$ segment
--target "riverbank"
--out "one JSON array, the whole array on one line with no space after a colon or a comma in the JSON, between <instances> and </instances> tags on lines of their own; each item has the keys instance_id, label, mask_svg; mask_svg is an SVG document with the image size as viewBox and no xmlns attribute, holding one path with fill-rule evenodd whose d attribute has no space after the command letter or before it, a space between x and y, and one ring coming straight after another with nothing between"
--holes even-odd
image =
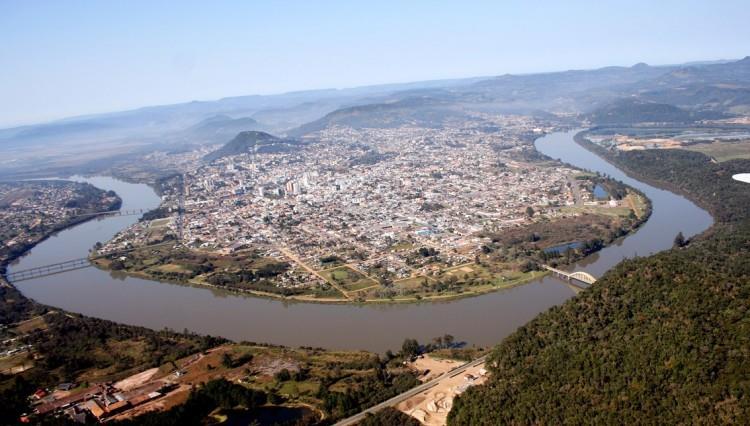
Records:
<instances>
[{"instance_id":1,"label":"riverbank","mask_svg":"<svg viewBox=\"0 0 750 426\"><path fill-rule=\"evenodd\" d=\"M20 289L27 296L51 306L113 321L157 329L192 330L205 335L220 335L236 341L259 341L294 347L309 346L337 349L365 349L379 353L398 347L405 337L435 336L449 333L469 343L484 346L500 341L541 312L563 303L574 295L573 291L556 278L544 276L513 288L500 289L480 296L430 302L347 304L313 303L256 297L201 287L156 282L104 271L97 268L88 268L17 284ZM675 233L682 231L688 238L708 227L711 219L686 199L665 191L658 191L635 181L627 184L646 193L653 203L653 214L640 229L572 266L568 270L584 270L598 276L625 258L671 248ZM112 217L79 225L45 241L10 268L25 269L87 255L96 241L107 241L137 219L132 217ZM617 170L572 141L573 133L560 133L546 136L537 142L538 150L546 154L557 147L564 153L547 155L554 158L569 154L566 162L614 176ZM124 183L108 178L90 180L101 188L112 189L123 196L123 208L153 210L160 201L149 187Z\"/></svg>"},{"instance_id":2,"label":"riverbank","mask_svg":"<svg viewBox=\"0 0 750 426\"><path fill-rule=\"evenodd\" d=\"M455 424L472 424L474 420L490 423L553 423L562 418L574 423L612 423L615 414L618 422L642 424L706 423L742 423L750 411L750 403L745 396L750 389L750 353L746 350L748 332L747 307L750 302L750 210L750 186L730 179L734 173L750 169L750 160L732 160L716 164L703 154L672 149L635 151L613 154L613 162L632 172L634 177L656 183L663 188L677 188L715 215L716 223L666 251L622 262L599 279L596 285L558 309L543 314L495 347L488 363L493 374L488 385L469 391L458 399L449 418ZM526 359L534 359L534 367L529 369ZM560 392L545 392L544 389L564 389Z\"/></svg>"},{"instance_id":3,"label":"riverbank","mask_svg":"<svg viewBox=\"0 0 750 426\"><path fill-rule=\"evenodd\" d=\"M576 193L575 206L552 208L550 215L517 228L505 229L494 234L483 231L479 236L491 240L476 257L476 262L449 267L439 267L428 273L421 271L405 278L391 280L377 275L369 276L367 270L342 262L322 266L304 262L288 250L276 247L284 255L279 257L263 257L251 249L245 248L228 255L186 247L136 251L126 257L103 259L96 262L100 268L143 279L210 288L214 290L286 301L325 304L401 304L457 300L509 289L541 278L542 263L554 266L572 265L635 233L650 216L652 203L642 192L601 176L583 173L571 179ZM613 195L614 205L583 204L577 190L582 183L589 187L604 185ZM127 230L130 234L149 241L167 237L163 226L150 226L147 222ZM548 251L549 247L556 246L561 242L576 241L566 252ZM557 163L545 161L539 166L558 167ZM317 279L321 282L311 285L298 283ZM580 170L576 165L568 166Z\"/></svg>"},{"instance_id":4,"label":"riverbank","mask_svg":"<svg viewBox=\"0 0 750 426\"><path fill-rule=\"evenodd\" d=\"M96 214L119 210L122 204L122 199L115 194L113 200L100 208L87 213L69 218L63 222L55 223L48 230L30 237L33 241L26 241L21 245L17 245L10 251L0 256L0 284L11 285L7 278L7 267L11 264L29 253L33 248L59 233L91 220L102 218ZM102 194L106 193L103 189L96 188ZM74 182L70 181L61 180L64 182ZM56 179L55 182L60 182Z\"/></svg>"},{"instance_id":5,"label":"riverbank","mask_svg":"<svg viewBox=\"0 0 750 426\"><path fill-rule=\"evenodd\" d=\"M616 151L608 150L588 140L586 136L592 129L589 129L578 132L574 137L574 141L585 149L597 155L606 161L617 165L623 172L629 176L647 183L650 185L678 194L689 199L703 208L709 211L714 217L719 213L717 204L704 199L689 191L682 185L666 180L659 180L654 177L639 171L631 164L622 160ZM705 231L709 232L711 228Z\"/></svg>"},{"instance_id":6,"label":"riverbank","mask_svg":"<svg viewBox=\"0 0 750 426\"><path fill-rule=\"evenodd\" d=\"M110 273L156 281L157 282L200 288L207 288L221 292L236 294L249 295L255 297L289 302L346 305L385 304L404 304L452 301L484 295L498 291L511 289L539 279L549 274L547 270L527 272L521 277L499 285L480 286L480 288L470 288L460 293L450 294L443 294L415 297L401 297L355 300L343 298L334 298L316 297L312 295L282 295L250 289L235 288L216 285L201 281L191 281L169 280L155 277L144 272L124 270L115 271L108 267L109 260L105 258L91 258L92 264L102 270Z\"/></svg>"}]
</instances>

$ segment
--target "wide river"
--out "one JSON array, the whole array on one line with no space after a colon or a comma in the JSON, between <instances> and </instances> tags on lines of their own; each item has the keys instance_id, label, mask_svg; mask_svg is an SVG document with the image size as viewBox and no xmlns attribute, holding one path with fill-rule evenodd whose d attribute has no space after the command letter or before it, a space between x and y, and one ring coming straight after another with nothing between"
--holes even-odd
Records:
<instances>
[{"instance_id":1,"label":"wide river","mask_svg":"<svg viewBox=\"0 0 750 426\"><path fill-rule=\"evenodd\" d=\"M201 288L127 277L90 267L61 274L17 283L17 287L27 296L45 304L113 321L159 329L167 327L180 331L184 329L233 339L293 346L310 346L337 349L362 349L379 352L399 348L404 338L412 337L424 342L447 333L468 344L485 345L495 344L540 313L573 297L574 293L564 282L552 277L546 277L522 286L481 296L437 303L374 305L333 305L292 302L259 298ZM676 234L681 231L687 237L700 233L713 224L709 214L682 196L650 186L629 177L613 166L572 141L575 132L563 132L547 135L536 142L537 149L543 153L584 169L605 173L643 191L653 202L653 215L638 231L574 266L599 276L624 258L636 255L643 256L671 247ZM11 270L19 270L86 256L90 248L98 241L105 242L120 230L137 220L135 216L98 219L75 226L44 241L11 266ZM157 208L160 201L151 188L141 184L131 184L105 177L76 178L101 188L116 191L123 200L123 209Z\"/></svg>"}]
</instances>

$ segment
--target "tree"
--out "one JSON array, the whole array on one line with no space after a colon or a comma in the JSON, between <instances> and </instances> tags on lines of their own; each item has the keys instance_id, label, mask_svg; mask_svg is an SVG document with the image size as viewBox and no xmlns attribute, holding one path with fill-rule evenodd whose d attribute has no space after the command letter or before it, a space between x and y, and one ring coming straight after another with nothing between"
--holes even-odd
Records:
<instances>
[{"instance_id":1,"label":"tree","mask_svg":"<svg viewBox=\"0 0 750 426\"><path fill-rule=\"evenodd\" d=\"M449 334L445 334L442 339L444 346L448 348L452 347L454 343L454 341L455 337Z\"/></svg>"},{"instance_id":2,"label":"tree","mask_svg":"<svg viewBox=\"0 0 750 426\"><path fill-rule=\"evenodd\" d=\"M358 423L361 426L376 426L391 425L414 426L422 425L421 423L414 418L392 407L387 407L374 414L368 414L362 421Z\"/></svg>"},{"instance_id":3,"label":"tree","mask_svg":"<svg viewBox=\"0 0 750 426\"><path fill-rule=\"evenodd\" d=\"M680 232L679 231L675 238L673 246L674 248L678 248L682 247L686 245L686 241L684 235Z\"/></svg>"},{"instance_id":4,"label":"tree","mask_svg":"<svg viewBox=\"0 0 750 426\"><path fill-rule=\"evenodd\" d=\"M279 382L283 382L287 381L291 379L291 375L288 369L284 368L275 374L275 379Z\"/></svg>"},{"instance_id":5,"label":"tree","mask_svg":"<svg viewBox=\"0 0 750 426\"><path fill-rule=\"evenodd\" d=\"M436 348L442 348L443 346L443 338L440 336L439 336L432 339L433 343L433 344L435 347Z\"/></svg>"},{"instance_id":6,"label":"tree","mask_svg":"<svg viewBox=\"0 0 750 426\"><path fill-rule=\"evenodd\" d=\"M402 355L406 358L410 358L414 357L420 353L420 346L416 339L410 339L406 338L402 345Z\"/></svg>"},{"instance_id":7,"label":"tree","mask_svg":"<svg viewBox=\"0 0 750 426\"><path fill-rule=\"evenodd\" d=\"M538 265L535 262L528 260L522 264L520 268L520 272L527 273L538 269Z\"/></svg>"},{"instance_id":8,"label":"tree","mask_svg":"<svg viewBox=\"0 0 750 426\"><path fill-rule=\"evenodd\" d=\"M532 218L533 217L535 213L534 209L530 206L529 205L526 209L526 215L530 218Z\"/></svg>"},{"instance_id":9,"label":"tree","mask_svg":"<svg viewBox=\"0 0 750 426\"><path fill-rule=\"evenodd\" d=\"M225 352L222 356L222 365L226 368L232 368L233 364L233 360L230 354Z\"/></svg>"}]
</instances>

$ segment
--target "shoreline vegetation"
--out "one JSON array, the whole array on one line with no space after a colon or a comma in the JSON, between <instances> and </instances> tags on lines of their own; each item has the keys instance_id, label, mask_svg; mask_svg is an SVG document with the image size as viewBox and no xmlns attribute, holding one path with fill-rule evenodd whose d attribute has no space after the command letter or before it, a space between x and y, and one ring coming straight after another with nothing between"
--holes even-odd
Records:
<instances>
[{"instance_id":1,"label":"shoreline vegetation","mask_svg":"<svg viewBox=\"0 0 750 426\"><path fill-rule=\"evenodd\" d=\"M605 149L586 140L584 131L575 136L577 142L639 180L686 196L711 213L715 223L704 232L687 240L678 233L673 248L650 256L626 260L608 271L591 287L566 303L541 314L497 345L486 363L492 375L487 384L471 389L455 400L448 424L553 423L564 421L575 423L742 423L750 409L750 354L747 343L750 332L747 309L750 293L750 210L750 192L747 185L730 179L733 174L750 170L750 160L738 159L717 163L701 153L678 149L619 152Z\"/></svg>"},{"instance_id":2,"label":"shoreline vegetation","mask_svg":"<svg viewBox=\"0 0 750 426\"><path fill-rule=\"evenodd\" d=\"M482 252L473 262L443 268L431 276L421 274L392 281L371 277L332 256L331 264L301 265L312 274L325 281L323 288L299 289L276 286L272 280L289 267L289 263L258 257L252 248L229 255L182 247L154 249L150 246L136 248L124 258L105 254L91 261L98 268L131 277L192 286L248 296L303 303L348 304L398 304L448 301L478 296L523 285L540 278L549 273L541 268L541 263L559 267L572 264L636 232L650 217L651 201L639 191L614 180L567 165L582 172L575 178L590 186L601 186L624 202L625 207L609 209L580 206L561 207L560 211L574 213L570 217L551 221L547 219L496 233L482 233L492 242L482 247ZM562 163L542 155L540 162ZM154 211L154 217L161 217L160 205ZM428 250L421 250L424 256L433 256ZM160 235L162 242L170 235ZM562 250L553 250L560 246L568 246Z\"/></svg>"},{"instance_id":3,"label":"shoreline vegetation","mask_svg":"<svg viewBox=\"0 0 750 426\"><path fill-rule=\"evenodd\" d=\"M160 332L137 327L127 326L74 314L55 311L26 298L12 287L7 287L11 297L27 303L14 305L20 309L25 304L25 316L31 316L35 322L39 315L44 315L41 328L23 338L40 346L36 350L44 353L42 359L50 359L50 362L63 362L63 364L46 365L47 361L40 365L41 371L37 368L28 369L32 374L27 377L24 373L14 376L2 386L0 390L11 389L1 395L3 399L9 399L11 410L23 410L25 406L25 396L40 386L54 386L57 382L68 381L79 382L81 377L95 365L99 366L108 365L109 377L113 379L121 378L152 365L156 366L166 360L170 362L190 353L211 351L219 345L227 345L225 339L200 336L187 332L177 333L167 330ZM358 398L359 393L325 392L321 395L319 391L316 397L324 398L323 408L319 405L315 408L316 417L322 420L338 418L355 413L383 398L366 398L369 402L357 399L350 400L346 398ZM100 347L108 347L115 357L105 362L100 355L96 355L97 361L83 353L72 352L65 355L53 354L59 350L65 352L68 345L59 341L51 346L42 344L48 334L53 333L63 340L67 339L81 340L84 335L91 335L90 330L106 327L117 332L113 334L109 334L102 340L98 337L87 342L94 354L100 352ZM272 405L262 405L262 407L288 406L309 400L295 398L289 401L288 396L277 397L282 390L302 389L296 379L292 380L293 385L286 385L275 378L276 387L270 390L265 388L259 391L264 393L269 402L273 399ZM441 295L425 300L431 302L476 296L489 292L524 284L530 280L538 278L547 272L531 271L527 272L518 279L496 288L490 288L483 292ZM407 376L402 380L395 382L393 378L412 373L397 373L396 377L391 373L387 375L390 379L385 388L373 381L373 392L381 390L386 396L403 391L418 383ZM144 418L131 419L128 424L146 424L150 421L161 422L169 415L177 415L192 406L193 392L187 400L180 399L175 407L178 411L170 410ZM207 371L213 372L209 381L203 382L209 391L216 388L225 390L230 393L238 391L234 388L226 387L224 376L213 377L224 371L211 364L206 366ZM156 358L147 353L146 358L130 361L130 349L142 346L143 339L150 340L153 347L162 348L158 353L153 353ZM424 301L424 299L401 301L397 299L376 299L368 303L411 303ZM303 353L304 348L290 349L269 345L258 345L262 348L277 348L284 353ZM382 361L394 368L399 356L387 355ZM322 351L321 354L346 354L351 352ZM638 226L646 220L647 215L643 215ZM233 358L244 359L242 355L232 355ZM320 302L319 300L311 299L303 302ZM231 348L241 344L229 344ZM171 345L174 349L163 350ZM21 411L15 411L8 414L17 414ZM275 391L277 396L269 396ZM119 354L124 349L126 354ZM338 389L334 383L331 387ZM199 387L197 395L203 387ZM4 297L9 295L4 291ZM68 366L62 369L60 365ZM345 374L342 379L347 380ZM276 294L271 296L279 298ZM15 398L19 395L23 398ZM630 231L636 230L637 226ZM604 246L600 245L597 250Z\"/></svg>"},{"instance_id":4,"label":"shoreline vegetation","mask_svg":"<svg viewBox=\"0 0 750 426\"><path fill-rule=\"evenodd\" d=\"M77 329L80 331L86 330L92 327L100 329L101 325L96 325L93 323L116 326L117 330L121 330L131 337L136 336L145 335L149 336L153 335L155 339L160 340L158 339L166 338L176 342L185 339L205 339L207 338L190 334L186 332L182 333L175 333L168 330L164 332L157 332L139 327L125 326L103 320L99 320L75 314L67 314L59 311L54 313L62 315L54 315L54 320L50 321L52 325L46 324L43 329L35 331L36 338L40 338L44 336L44 333L55 332L59 333L64 338L70 338L69 331ZM41 372L36 369L33 368L29 371L33 372L36 370L36 373L29 378L29 380L24 379L24 375L17 375L5 383L0 390L7 390L0 396L5 400L9 397L12 403L13 404L5 406L10 407L8 414L14 415L21 411L10 411L11 410L22 409L25 403L25 396L35 388L45 383L51 385L62 380L67 380L69 376L58 376L61 370L57 370L52 377L49 371ZM27 310L27 317L29 312L33 312L37 314L45 314L52 311L51 310L42 305L38 305L37 303L27 299L11 286L0 290L5 293L9 291L16 294L14 297L18 297L20 301L24 301L31 306L32 310ZM176 415L187 408L181 408L177 411L171 410L164 412L165 415L160 415L156 413L152 416L143 419L144 423L139 422L141 419L130 420L129 424L149 424L148 421L159 422L166 419L167 412L171 415ZM226 388L226 385L220 381L224 379L218 379L220 382L203 382L206 383L212 383L206 388L210 391L217 388L222 389L229 389L231 394L233 388ZM225 342L223 339L218 338L213 340L202 343L206 347L215 348ZM342 406L339 404L351 404L349 403L344 403L343 400L335 398L342 398L340 395L333 398L330 403L331 407ZM288 349L272 345L259 345L260 347L277 348L285 352L288 351L297 351L294 349ZM63 323L73 321L73 323L64 325L62 328L55 324L58 318L64 319ZM356 412L352 405L352 407L340 412L340 416L346 415L343 413ZM127 372L133 372L141 367L136 368L124 370ZM169 350L165 353L162 351L165 355L174 359L174 355L169 355ZM71 361L81 354L71 354ZM210 364L205 369L215 371L215 366L212 368ZM64 349L65 345L63 343L54 345ZM74 368L78 365L75 361L69 364ZM22 396L22 398L13 398L17 394ZM104 343L102 342L96 343L92 342L91 344L98 345ZM117 373L118 378L122 376L123 372ZM54 350L54 348L47 347L46 350ZM184 403L181 404L174 407L183 407ZM334 353L330 351L323 351L323 353ZM106 341L110 341L112 337L108 337ZM17 307L20 308L22 304L18 304ZM190 407L191 402L185 407ZM238 359L243 359L241 355ZM553 311L557 310L553 307ZM390 358L390 356L386 356L386 358ZM217 400L213 400L215 404ZM13 420L17 420L16 416ZM251 345L258 345L256 344L248 344ZM70 374L70 371L65 374ZM340 394L340 391L335 393ZM320 420L325 420L325 417ZM184 348L184 346L177 346ZM192 398L193 392L190 397ZM298 389L300 387L296 385Z\"/></svg>"},{"instance_id":5,"label":"shoreline vegetation","mask_svg":"<svg viewBox=\"0 0 750 426\"><path fill-rule=\"evenodd\" d=\"M6 277L7 268L10 264L28 254L34 247L59 233L72 228L76 226L101 217L96 215L78 215L70 218L64 222L54 224L52 228L37 236L35 236L34 240L17 246L11 251L7 253L0 253L0 284L6 283L11 286ZM101 209L91 212L94 213L104 213L119 210L122 204L122 200L118 195L114 194L115 198L110 204ZM86 184L103 194L108 192L95 187L89 184ZM75 182L64 180L55 180L52 182ZM40 182L47 182L42 179Z\"/></svg>"},{"instance_id":6,"label":"shoreline vegetation","mask_svg":"<svg viewBox=\"0 0 750 426\"><path fill-rule=\"evenodd\" d=\"M182 285L199 288L206 288L220 292L292 302L305 303L338 304L397 304L401 303L412 304L451 301L465 298L476 297L498 291L509 289L520 286L549 274L549 271L531 271L521 278L499 285L479 290L472 290L455 294L444 294L420 297L398 297L382 299L348 300L350 299L316 297L312 295L283 295L255 290L226 287L203 282L181 281L155 277L148 274L136 271L117 271L107 268L103 262L105 258L92 259L93 265L104 271L131 277L178 285Z\"/></svg>"},{"instance_id":7,"label":"shoreline vegetation","mask_svg":"<svg viewBox=\"0 0 750 426\"><path fill-rule=\"evenodd\" d=\"M474 356L481 349L465 347L448 335L421 345L411 338L397 354L388 351L383 355L362 351L339 351L308 347L295 348L251 342L231 342L221 337L203 336L188 331L156 330L94 318L49 307L26 297L9 283L0 285L0 332L5 344L16 341L19 347L0 358L0 424L15 424L20 422L68 424L62 409L74 401L90 398L120 383L134 383L127 393L134 394L140 389L161 394L155 402L166 405L155 411L148 403L120 413L109 414L113 423L131 425L193 424L198 419L232 419L253 421L267 415L282 415L294 424L326 424L353 414L418 385L420 372L404 364L418 354L435 351L443 356L463 358ZM34 241L39 242L69 227L93 218L84 217L55 226ZM106 209L115 209L122 202L119 198ZM29 399L29 395L53 395ZM11 260L6 258L2 262L3 269ZM86 413L88 422L96 420ZM17 255L26 254L31 246Z\"/></svg>"}]
</instances>

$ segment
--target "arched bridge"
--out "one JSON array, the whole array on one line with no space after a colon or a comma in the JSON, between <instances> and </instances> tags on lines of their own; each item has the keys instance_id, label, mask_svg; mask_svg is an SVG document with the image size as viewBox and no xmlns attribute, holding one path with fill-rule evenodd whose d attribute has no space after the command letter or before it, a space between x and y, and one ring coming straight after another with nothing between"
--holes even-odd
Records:
<instances>
[{"instance_id":1,"label":"arched bridge","mask_svg":"<svg viewBox=\"0 0 750 426\"><path fill-rule=\"evenodd\" d=\"M581 271L572 272L572 273L555 268L548 265L542 265L544 269L551 271L554 274L569 281L574 280L582 282L588 284L593 284L596 282L596 278L587 272Z\"/></svg>"}]
</instances>

